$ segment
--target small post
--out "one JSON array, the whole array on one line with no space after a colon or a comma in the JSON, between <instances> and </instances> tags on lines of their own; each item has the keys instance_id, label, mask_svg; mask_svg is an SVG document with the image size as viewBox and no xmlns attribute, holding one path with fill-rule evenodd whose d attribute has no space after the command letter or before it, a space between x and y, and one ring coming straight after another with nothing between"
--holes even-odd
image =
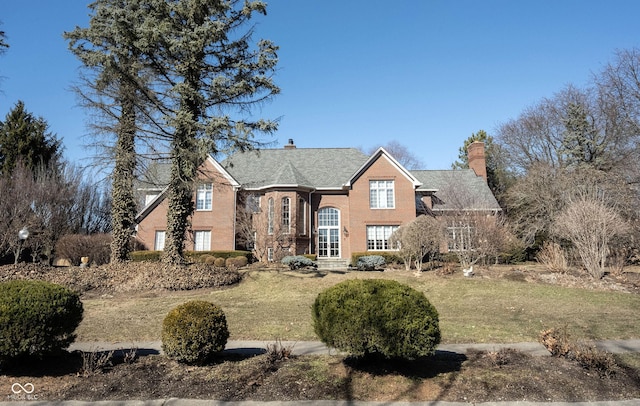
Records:
<instances>
[{"instance_id":1,"label":"small post","mask_svg":"<svg viewBox=\"0 0 640 406\"><path fill-rule=\"evenodd\" d=\"M19 258L21 254L24 242L29 236L29 231L25 225L18 233L19 242L19 246L17 251L15 255L14 265L18 263Z\"/></svg>"}]
</instances>

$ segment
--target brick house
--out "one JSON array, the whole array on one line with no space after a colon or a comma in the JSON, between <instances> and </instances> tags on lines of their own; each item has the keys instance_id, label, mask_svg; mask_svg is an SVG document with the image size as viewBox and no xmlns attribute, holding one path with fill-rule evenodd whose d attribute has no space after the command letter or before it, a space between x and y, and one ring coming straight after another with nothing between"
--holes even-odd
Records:
<instances>
[{"instance_id":1,"label":"brick house","mask_svg":"<svg viewBox=\"0 0 640 406\"><path fill-rule=\"evenodd\" d=\"M453 210L480 211L494 213L501 209L486 183L486 170L483 143L474 143L468 148L470 170L407 170L382 147L369 157L359 150L351 148L297 148L290 139L285 148L236 153L220 163L210 157L202 164L194 196L196 208L192 218L191 232L185 249L205 251L251 249L260 260L276 260L285 255L315 253L319 260L337 260L348 261L354 252L391 250L387 239L395 229L424 213L444 215ZM164 245L167 207L163 185L168 184L166 167L158 167L148 173L144 182L139 183L138 191L144 198L144 207L137 216L137 238L147 249L162 250Z\"/></svg>"}]
</instances>

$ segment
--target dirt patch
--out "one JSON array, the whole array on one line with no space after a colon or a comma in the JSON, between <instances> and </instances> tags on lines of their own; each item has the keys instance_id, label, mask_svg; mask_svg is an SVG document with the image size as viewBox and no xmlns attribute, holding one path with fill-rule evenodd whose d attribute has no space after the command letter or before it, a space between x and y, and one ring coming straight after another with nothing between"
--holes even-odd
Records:
<instances>
[{"instance_id":1,"label":"dirt patch","mask_svg":"<svg viewBox=\"0 0 640 406\"><path fill-rule=\"evenodd\" d=\"M30 395L44 401L67 400L124 400L169 398L212 399L233 401L248 400L275 401L310 400L431 401L437 400L473 402L498 401L590 401L640 398L640 375L638 370L623 364L609 377L604 378L564 359L548 357L535 357L512 350L504 350L498 353L472 352L464 355L439 351L434 357L413 362L374 361L364 362L337 356L302 356L274 359L267 354L247 357L225 352L216 364L205 366L185 366L160 355L149 355L127 362L117 359L103 371L85 376L82 369L82 356L77 353L29 367L29 373L17 370L0 377L0 400L21 400L20 395L11 394L12 383L32 383L35 391Z\"/></svg>"}]
</instances>

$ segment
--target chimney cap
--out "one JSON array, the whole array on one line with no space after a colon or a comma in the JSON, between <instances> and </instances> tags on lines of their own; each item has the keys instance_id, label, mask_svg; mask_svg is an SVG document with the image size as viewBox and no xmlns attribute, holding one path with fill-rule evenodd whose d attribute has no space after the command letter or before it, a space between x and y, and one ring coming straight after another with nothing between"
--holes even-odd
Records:
<instances>
[{"instance_id":1,"label":"chimney cap","mask_svg":"<svg viewBox=\"0 0 640 406\"><path fill-rule=\"evenodd\" d=\"M295 149L296 147L292 138L290 138L289 140L288 138L288 143L283 147L286 149Z\"/></svg>"}]
</instances>

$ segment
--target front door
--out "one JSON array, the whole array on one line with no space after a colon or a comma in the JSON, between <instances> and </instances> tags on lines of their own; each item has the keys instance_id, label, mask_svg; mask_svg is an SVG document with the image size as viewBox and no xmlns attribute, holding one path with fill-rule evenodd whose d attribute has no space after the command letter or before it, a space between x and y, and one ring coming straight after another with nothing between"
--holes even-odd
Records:
<instances>
[{"instance_id":1,"label":"front door","mask_svg":"<svg viewBox=\"0 0 640 406\"><path fill-rule=\"evenodd\" d=\"M340 218L339 211L334 208L323 208L318 211L318 258L340 258Z\"/></svg>"}]
</instances>

